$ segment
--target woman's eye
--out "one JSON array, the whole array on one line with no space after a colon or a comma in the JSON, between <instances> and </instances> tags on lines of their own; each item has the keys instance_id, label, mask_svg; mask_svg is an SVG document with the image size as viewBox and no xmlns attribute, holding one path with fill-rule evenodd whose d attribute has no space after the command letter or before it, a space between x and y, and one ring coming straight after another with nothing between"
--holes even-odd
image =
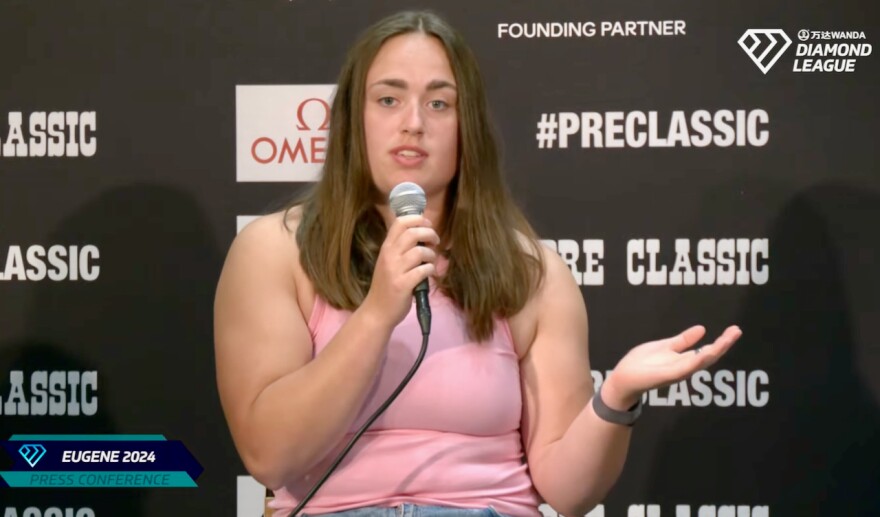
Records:
<instances>
[{"instance_id":1,"label":"woman's eye","mask_svg":"<svg viewBox=\"0 0 880 517\"><path fill-rule=\"evenodd\" d=\"M390 97L383 97L379 99L379 103L384 106L393 106L395 101L394 98Z\"/></svg>"},{"instance_id":2,"label":"woman's eye","mask_svg":"<svg viewBox=\"0 0 880 517\"><path fill-rule=\"evenodd\" d=\"M437 110L444 109L448 107L448 103L442 100L434 100L430 102L430 104L431 108Z\"/></svg>"}]
</instances>

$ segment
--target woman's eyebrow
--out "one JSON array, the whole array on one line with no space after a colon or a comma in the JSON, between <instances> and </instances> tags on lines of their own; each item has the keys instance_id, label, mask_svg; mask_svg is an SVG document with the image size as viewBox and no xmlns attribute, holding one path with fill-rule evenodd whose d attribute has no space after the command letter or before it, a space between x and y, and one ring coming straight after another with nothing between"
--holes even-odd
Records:
<instances>
[{"instance_id":1,"label":"woman's eyebrow","mask_svg":"<svg viewBox=\"0 0 880 517\"><path fill-rule=\"evenodd\" d=\"M408 83L402 79L390 78L386 79L381 79L369 85L369 88L382 85L400 89L408 89ZM430 82L427 87L428 92L444 88L449 88L453 90L457 90L454 84L448 81L440 79L437 79Z\"/></svg>"}]
</instances>

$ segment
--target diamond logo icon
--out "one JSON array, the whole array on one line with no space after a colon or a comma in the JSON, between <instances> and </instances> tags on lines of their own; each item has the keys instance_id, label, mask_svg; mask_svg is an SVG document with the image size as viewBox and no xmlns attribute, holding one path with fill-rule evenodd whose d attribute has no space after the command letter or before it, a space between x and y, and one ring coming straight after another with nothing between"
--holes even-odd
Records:
<instances>
[{"instance_id":1,"label":"diamond logo icon","mask_svg":"<svg viewBox=\"0 0 880 517\"><path fill-rule=\"evenodd\" d=\"M36 465L45 454L46 450L41 444L25 444L20 447L18 452L32 468Z\"/></svg>"},{"instance_id":2,"label":"diamond logo icon","mask_svg":"<svg viewBox=\"0 0 880 517\"><path fill-rule=\"evenodd\" d=\"M738 42L741 47L765 75L770 70L792 42L782 29L748 29L741 37Z\"/></svg>"}]
</instances>

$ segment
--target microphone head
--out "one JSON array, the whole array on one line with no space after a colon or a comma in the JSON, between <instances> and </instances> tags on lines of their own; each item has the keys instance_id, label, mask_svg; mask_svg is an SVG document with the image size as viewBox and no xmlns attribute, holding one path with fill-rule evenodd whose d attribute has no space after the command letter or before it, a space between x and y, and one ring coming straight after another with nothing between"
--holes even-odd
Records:
<instances>
[{"instance_id":1,"label":"microphone head","mask_svg":"<svg viewBox=\"0 0 880 517\"><path fill-rule=\"evenodd\" d=\"M417 184L410 182L403 182L394 187L389 196L389 203L391 208L397 217L408 215L419 215L423 213L426 206L426 196L422 188Z\"/></svg>"}]
</instances>

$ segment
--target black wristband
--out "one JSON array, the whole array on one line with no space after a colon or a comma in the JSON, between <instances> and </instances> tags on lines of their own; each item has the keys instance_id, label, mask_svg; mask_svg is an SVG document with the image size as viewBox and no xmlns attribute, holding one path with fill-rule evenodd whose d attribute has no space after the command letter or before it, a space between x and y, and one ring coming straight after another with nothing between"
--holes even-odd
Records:
<instances>
[{"instance_id":1,"label":"black wristband","mask_svg":"<svg viewBox=\"0 0 880 517\"><path fill-rule=\"evenodd\" d=\"M642 398L640 397L635 405L631 407L626 411L620 411L612 409L605 404L601 397L601 386L593 397L592 403L594 411L600 418L608 422L632 427L641 414L642 410Z\"/></svg>"}]
</instances>

